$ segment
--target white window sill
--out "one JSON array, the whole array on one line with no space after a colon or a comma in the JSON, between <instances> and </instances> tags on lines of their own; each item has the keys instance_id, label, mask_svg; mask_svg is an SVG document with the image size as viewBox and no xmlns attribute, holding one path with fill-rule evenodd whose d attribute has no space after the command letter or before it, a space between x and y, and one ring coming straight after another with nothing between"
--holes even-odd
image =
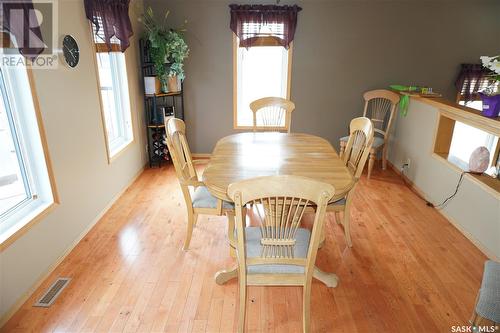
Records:
<instances>
[{"instance_id":1,"label":"white window sill","mask_svg":"<svg viewBox=\"0 0 500 333\"><path fill-rule=\"evenodd\" d=\"M124 141L120 140L120 142L110 145L109 149L108 162L111 163L133 143L134 139L132 138L126 141Z\"/></svg>"},{"instance_id":2,"label":"white window sill","mask_svg":"<svg viewBox=\"0 0 500 333\"><path fill-rule=\"evenodd\" d=\"M50 202L39 201L34 205L33 203L29 204L10 216L4 221L0 221L0 252L6 248L39 221L45 216L54 208L56 204L54 201Z\"/></svg>"}]
</instances>

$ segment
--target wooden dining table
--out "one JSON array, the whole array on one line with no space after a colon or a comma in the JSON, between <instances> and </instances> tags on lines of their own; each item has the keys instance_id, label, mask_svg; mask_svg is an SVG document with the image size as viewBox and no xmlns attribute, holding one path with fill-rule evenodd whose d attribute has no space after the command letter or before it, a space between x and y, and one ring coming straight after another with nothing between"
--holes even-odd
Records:
<instances>
[{"instance_id":1,"label":"wooden dining table","mask_svg":"<svg viewBox=\"0 0 500 333\"><path fill-rule=\"evenodd\" d=\"M226 193L230 184L242 180L265 176L282 175L295 175L307 177L333 185L335 189L335 194L331 200L333 202L344 197L350 189L354 186L355 180L335 150L328 141L320 137L308 134L299 133L249 132L227 136L219 140L214 149L209 162L202 176L202 180L212 195L222 200L232 202ZM222 284L231 279L237 277L237 268L235 266L229 269L220 271L216 275L216 283ZM331 286L337 285L337 277L331 273L327 273L315 268L314 277Z\"/></svg>"}]
</instances>

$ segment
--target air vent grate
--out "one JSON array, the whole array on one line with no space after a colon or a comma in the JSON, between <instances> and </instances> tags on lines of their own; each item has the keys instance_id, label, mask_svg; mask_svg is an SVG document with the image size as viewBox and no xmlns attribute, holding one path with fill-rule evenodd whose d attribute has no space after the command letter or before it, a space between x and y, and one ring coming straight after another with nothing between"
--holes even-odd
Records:
<instances>
[{"instance_id":1,"label":"air vent grate","mask_svg":"<svg viewBox=\"0 0 500 333\"><path fill-rule=\"evenodd\" d=\"M71 279L69 278L58 278L50 287L33 306L38 307L48 307L52 305L56 299L67 285Z\"/></svg>"}]
</instances>

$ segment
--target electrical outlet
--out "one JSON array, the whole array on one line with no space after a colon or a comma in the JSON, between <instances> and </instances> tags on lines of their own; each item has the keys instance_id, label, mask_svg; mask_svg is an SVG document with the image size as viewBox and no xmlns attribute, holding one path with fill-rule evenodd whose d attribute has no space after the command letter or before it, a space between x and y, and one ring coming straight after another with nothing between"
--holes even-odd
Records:
<instances>
[{"instance_id":1,"label":"electrical outlet","mask_svg":"<svg viewBox=\"0 0 500 333\"><path fill-rule=\"evenodd\" d=\"M406 167L408 170L411 166L411 160L412 159L408 158L407 157L406 161L405 165L406 163Z\"/></svg>"}]
</instances>

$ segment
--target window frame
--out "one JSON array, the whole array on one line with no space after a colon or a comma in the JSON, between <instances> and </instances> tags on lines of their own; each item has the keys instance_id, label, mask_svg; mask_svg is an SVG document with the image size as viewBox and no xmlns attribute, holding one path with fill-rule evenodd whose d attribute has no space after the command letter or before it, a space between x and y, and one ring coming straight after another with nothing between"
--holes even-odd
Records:
<instances>
[{"instance_id":1,"label":"window frame","mask_svg":"<svg viewBox=\"0 0 500 333\"><path fill-rule=\"evenodd\" d=\"M449 153L456 120L457 121L493 135L500 137L500 126L496 120L484 117L480 115L480 111L450 102L443 102L443 100L429 99L425 99L428 104L438 107L436 119L433 143L431 150L431 156L451 167L458 172L466 172L461 164L456 162L453 158L449 158ZM500 199L500 183L497 179L485 174L475 174L467 173L465 176L481 186L496 197ZM489 152L494 154L493 162L497 160L500 152L500 140L498 140L495 152Z\"/></svg>"},{"instance_id":2,"label":"window frame","mask_svg":"<svg viewBox=\"0 0 500 333\"><path fill-rule=\"evenodd\" d=\"M107 162L110 164L114 161L132 145L135 141L135 123L132 111L132 103L130 91L130 86L128 83L127 58L123 51L125 71L127 79L127 89L120 88L120 90L126 90L128 94L128 100L131 125L131 139L120 147L112 154L111 146L108 135L108 130L106 122L106 117L104 109L103 97L101 91L101 86L99 72L99 67L97 57L98 53L110 52L121 52L120 45L116 44L111 44L111 49L110 51L105 43L96 43L93 23L89 22L91 41L93 56L92 55L95 71L97 89L99 96L99 103L102 123L103 127L106 151ZM120 104L124 104L122 99Z\"/></svg>"},{"instance_id":3,"label":"window frame","mask_svg":"<svg viewBox=\"0 0 500 333\"><path fill-rule=\"evenodd\" d=\"M500 135L471 124L464 121L456 120L464 124L475 128L499 138L496 144L494 150L489 154L492 154L492 161L489 165L490 168L496 166L496 162L500 157ZM480 112L482 109L477 109L466 105L464 98L459 90L456 100L457 105L465 108L472 109L476 110ZM453 139L454 131L454 127L455 123L454 122L451 129L451 136L450 141L448 149L448 154L451 147L451 140ZM481 101L480 97L476 96L472 101ZM450 129L448 129L447 135L450 135ZM463 102L465 104L460 104ZM498 82L497 85L498 88ZM452 163L455 164L457 163Z\"/></svg>"},{"instance_id":4,"label":"window frame","mask_svg":"<svg viewBox=\"0 0 500 333\"><path fill-rule=\"evenodd\" d=\"M238 104L238 57L239 39L234 33L232 34L233 40L233 129L240 130L251 130L255 128L252 126L240 126L237 124ZM291 96L291 74L292 70L293 50L293 42L291 42L287 51L288 55L288 65L287 80L286 99L290 100ZM271 36L267 37L260 37L257 42L260 46L280 46L276 42L275 38ZM258 130L261 127L257 127Z\"/></svg>"},{"instance_id":5,"label":"window frame","mask_svg":"<svg viewBox=\"0 0 500 333\"><path fill-rule=\"evenodd\" d=\"M32 99L34 114L36 120L37 130L40 140L41 147L43 151L44 161L39 162L44 164L46 168L50 190L52 194L52 202L47 205L26 212L28 204L23 204L17 212L13 212L11 216L22 215L21 221L17 222L4 233L0 235L0 253L8 247L51 212L54 208L60 204L59 194L57 190L56 182L51 160L42 116L32 68L28 65L25 69L26 71L29 87Z\"/></svg>"}]
</instances>

